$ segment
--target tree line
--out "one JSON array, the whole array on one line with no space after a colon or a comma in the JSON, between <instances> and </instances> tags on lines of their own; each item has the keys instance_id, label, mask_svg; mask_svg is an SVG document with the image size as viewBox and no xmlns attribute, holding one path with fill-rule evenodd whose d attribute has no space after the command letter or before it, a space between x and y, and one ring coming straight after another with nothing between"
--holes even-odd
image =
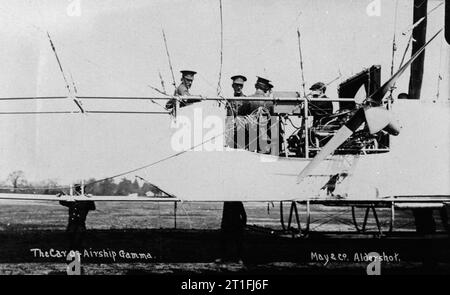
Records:
<instances>
[{"instance_id":1,"label":"tree line","mask_svg":"<svg viewBox=\"0 0 450 295\"><path fill-rule=\"evenodd\" d=\"M85 193L100 196L126 196L132 194L136 194L139 196L152 195L160 196L165 195L156 187L148 182L140 182L136 179L132 180L126 178L122 178L117 182L113 179L109 179L98 181L94 178L89 179L84 181L85 185ZM51 179L38 182L28 182L24 172L19 170L9 174L5 181L0 181L0 193L13 193L36 194L48 194L69 193L69 189L58 184L56 180Z\"/></svg>"}]
</instances>

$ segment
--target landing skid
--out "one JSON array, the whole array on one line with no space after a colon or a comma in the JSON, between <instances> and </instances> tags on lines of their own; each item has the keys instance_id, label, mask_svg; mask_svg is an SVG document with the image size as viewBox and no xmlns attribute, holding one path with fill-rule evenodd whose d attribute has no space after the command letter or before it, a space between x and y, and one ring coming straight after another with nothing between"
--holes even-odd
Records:
<instances>
[{"instance_id":1,"label":"landing skid","mask_svg":"<svg viewBox=\"0 0 450 295\"><path fill-rule=\"evenodd\" d=\"M284 205L283 201L280 202L280 221L283 232L290 234L294 237L307 237L311 231L311 203L329 206L346 207L351 207L352 224L357 234L368 233L372 234L374 230L369 230L368 226L370 218L372 216L376 229L376 236L381 237L394 232L396 209L409 209L426 208L440 210L441 214L441 221L446 232L450 234L450 228L448 224L448 218L445 209L446 203L426 203L422 202L416 203L397 202L393 200L374 203L364 202L329 202L314 200L309 200L305 201L290 201L290 207L287 222L285 222ZM390 208L388 227L383 229L377 210L383 208ZM304 204L306 208L305 215L305 221L303 227L300 216L298 206ZM364 215L362 222L357 220L357 208L363 209Z\"/></svg>"}]
</instances>

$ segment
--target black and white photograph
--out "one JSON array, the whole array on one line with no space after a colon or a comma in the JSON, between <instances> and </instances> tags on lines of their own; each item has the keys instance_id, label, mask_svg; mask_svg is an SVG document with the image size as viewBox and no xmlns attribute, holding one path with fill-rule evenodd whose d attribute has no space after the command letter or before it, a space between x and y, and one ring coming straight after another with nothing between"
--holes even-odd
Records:
<instances>
[{"instance_id":1,"label":"black and white photograph","mask_svg":"<svg viewBox=\"0 0 450 295\"><path fill-rule=\"evenodd\" d=\"M0 6L0 275L55 275L59 276L128 275L176 278L171 287L178 292L228 293L239 292L258 294L274 290L274 276L333 275L376 276L450 274L450 70L449 1L431 0L104 0L4 0Z\"/></svg>"}]
</instances>

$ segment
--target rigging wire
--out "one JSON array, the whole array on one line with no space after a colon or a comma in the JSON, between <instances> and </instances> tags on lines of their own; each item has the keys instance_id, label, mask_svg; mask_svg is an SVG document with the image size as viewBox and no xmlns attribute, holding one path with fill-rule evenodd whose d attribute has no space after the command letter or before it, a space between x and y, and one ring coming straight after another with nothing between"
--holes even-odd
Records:
<instances>
[{"instance_id":1,"label":"rigging wire","mask_svg":"<svg viewBox=\"0 0 450 295\"><path fill-rule=\"evenodd\" d=\"M403 64L406 57L406 55L413 40L412 38L412 34L410 34L410 36L408 40L408 42L405 49L400 63L399 68L401 68Z\"/></svg>"},{"instance_id":2,"label":"rigging wire","mask_svg":"<svg viewBox=\"0 0 450 295\"><path fill-rule=\"evenodd\" d=\"M179 156L187 152L205 144L206 143L211 141L225 134L235 127L233 126L232 126L228 129L226 129L222 132L208 139L207 139L200 143L192 146L187 149L168 156L153 162L137 168L127 171L108 177L91 182L86 184L85 186L91 185L107 180L113 179L119 177L145 169L158 164L160 163ZM253 143L260 138L261 135L257 135L253 140L249 142L249 145ZM271 128L277 124L279 123L277 122L273 123L269 128Z\"/></svg>"},{"instance_id":3,"label":"rigging wire","mask_svg":"<svg viewBox=\"0 0 450 295\"><path fill-rule=\"evenodd\" d=\"M220 8L220 27L221 31L220 36L221 36L220 49L220 67L218 80L217 91L217 95L220 95L221 93L221 80L222 76L223 58L223 15L222 4L222 0L219 0Z\"/></svg>"},{"instance_id":4,"label":"rigging wire","mask_svg":"<svg viewBox=\"0 0 450 295\"><path fill-rule=\"evenodd\" d=\"M303 96L306 97L305 80L304 76L303 61L301 48L301 44L300 37L301 37L299 28L297 28L298 45L299 51L300 65L301 77L303 92Z\"/></svg>"},{"instance_id":5,"label":"rigging wire","mask_svg":"<svg viewBox=\"0 0 450 295\"><path fill-rule=\"evenodd\" d=\"M50 44L56 58L61 73L65 82L68 92L69 96L73 96L71 95L73 94L68 81L66 77L66 75L64 71L60 60L53 42L50 35L48 31L47 32L47 36L49 40ZM85 113L85 111L82 106L81 101L80 101L75 97L72 98L72 99L79 109L80 109L81 113ZM74 93L76 96L76 88L74 88L75 93Z\"/></svg>"},{"instance_id":6,"label":"rigging wire","mask_svg":"<svg viewBox=\"0 0 450 295\"><path fill-rule=\"evenodd\" d=\"M162 33L165 46L166 54L168 58L168 62L172 77L172 80L175 91L176 89L176 82L174 74L173 69L169 52L167 41L164 29L162 27Z\"/></svg>"},{"instance_id":7,"label":"rigging wire","mask_svg":"<svg viewBox=\"0 0 450 295\"><path fill-rule=\"evenodd\" d=\"M221 133L198 144L194 145L187 149L176 153L158 160L140 167L121 173L108 177L88 183L86 186L90 185L107 180L113 179L119 177L145 169L160 163L176 157L181 155L202 145L203 145L208 142L213 140L218 137L222 136L225 132L225 131Z\"/></svg>"},{"instance_id":8,"label":"rigging wire","mask_svg":"<svg viewBox=\"0 0 450 295\"><path fill-rule=\"evenodd\" d=\"M158 70L158 72L160 80L161 86L164 92L167 92L165 87L165 83L160 70Z\"/></svg>"},{"instance_id":9,"label":"rigging wire","mask_svg":"<svg viewBox=\"0 0 450 295\"><path fill-rule=\"evenodd\" d=\"M13 111L9 112L0 112L0 115L30 115L35 114L33 115L40 114L79 114L83 112L80 111ZM87 114L91 113L94 114L169 114L169 112L145 111L107 111L109 110L103 111L97 111L93 110L95 111L86 111L83 113Z\"/></svg>"},{"instance_id":10,"label":"rigging wire","mask_svg":"<svg viewBox=\"0 0 450 295\"><path fill-rule=\"evenodd\" d=\"M398 8L399 0L396 0L396 3L394 17L394 31L392 45L391 67L391 77L394 73L395 53L397 51L396 36L397 23L398 15ZM391 93L392 95L392 92Z\"/></svg>"},{"instance_id":11,"label":"rigging wire","mask_svg":"<svg viewBox=\"0 0 450 295\"><path fill-rule=\"evenodd\" d=\"M48 97L4 97L0 98L0 101L19 100L42 100L63 99L67 99L67 96L50 96Z\"/></svg>"},{"instance_id":12,"label":"rigging wire","mask_svg":"<svg viewBox=\"0 0 450 295\"><path fill-rule=\"evenodd\" d=\"M391 66L390 72L390 76L393 76L394 72L395 56L396 50L397 52L396 36L397 24L398 12L398 8L399 0L396 0L396 3L394 17L394 30L392 44ZM393 101L392 93L395 88L395 83L389 90L388 100L388 104Z\"/></svg>"},{"instance_id":13,"label":"rigging wire","mask_svg":"<svg viewBox=\"0 0 450 295\"><path fill-rule=\"evenodd\" d=\"M194 145L187 149L171 155L158 160L143 166L121 173L108 177L93 181L85 184L85 187L93 185L104 181L113 179L119 177L148 168L155 165L181 155L219 137L225 134L231 130L235 128L234 123L230 128L225 130L219 134L207 139L202 142L198 144ZM254 111L254 114L260 114L258 115L264 114L264 109L260 107L258 110ZM249 142L249 146L252 144L262 136L262 134L256 136L253 140ZM71 186L56 186L51 189L66 189ZM270 129L278 123L277 121L268 128ZM94 114L96 111L86 111ZM129 113L137 113L135 112L126 112ZM105 111L97 111L102 113ZM54 113L53 111L49 113ZM69 111L65 113L70 113ZM124 112L119 112L122 113ZM44 188L47 189L49 188Z\"/></svg>"}]
</instances>

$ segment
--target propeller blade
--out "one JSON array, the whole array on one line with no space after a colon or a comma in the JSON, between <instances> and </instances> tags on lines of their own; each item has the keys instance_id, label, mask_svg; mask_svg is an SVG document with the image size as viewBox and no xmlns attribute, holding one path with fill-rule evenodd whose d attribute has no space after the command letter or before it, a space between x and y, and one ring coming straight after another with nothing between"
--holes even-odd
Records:
<instances>
[{"instance_id":1,"label":"propeller blade","mask_svg":"<svg viewBox=\"0 0 450 295\"><path fill-rule=\"evenodd\" d=\"M387 132L392 135L397 136L400 132L401 127L400 126L399 124L393 121L391 121L383 130Z\"/></svg>"},{"instance_id":2,"label":"propeller blade","mask_svg":"<svg viewBox=\"0 0 450 295\"><path fill-rule=\"evenodd\" d=\"M365 116L363 108L360 108L355 114L344 126L339 129L333 137L322 149L314 158L300 173L297 177L297 183L299 183L313 171L326 157L332 153L354 133L362 124L365 120Z\"/></svg>"},{"instance_id":3,"label":"propeller blade","mask_svg":"<svg viewBox=\"0 0 450 295\"><path fill-rule=\"evenodd\" d=\"M339 129L337 133L333 137L304 169L300 173L297 177L297 183L299 183L313 171L327 156L331 154L343 143L365 122L367 122L370 132L375 133L381 130L385 130L396 136L399 132L399 128L395 122L390 117L388 111L382 107L384 111L379 108L368 107L370 108L360 108L353 117L349 119L345 125ZM412 56L410 60L406 63L381 87L366 99L380 103L384 96L396 82L410 64L422 53L425 48L442 30L441 29L423 46ZM366 117L366 113L369 118L368 120ZM380 115L381 119L376 117Z\"/></svg>"},{"instance_id":4,"label":"propeller blade","mask_svg":"<svg viewBox=\"0 0 450 295\"><path fill-rule=\"evenodd\" d=\"M406 69L424 50L427 45L441 33L442 29L440 29L434 36L415 53L408 62L405 63L387 82L383 84L383 86L376 90L373 94L368 97L368 100L371 100L377 102L381 102L381 101L385 95L389 90L397 81L398 79L403 73Z\"/></svg>"}]
</instances>

